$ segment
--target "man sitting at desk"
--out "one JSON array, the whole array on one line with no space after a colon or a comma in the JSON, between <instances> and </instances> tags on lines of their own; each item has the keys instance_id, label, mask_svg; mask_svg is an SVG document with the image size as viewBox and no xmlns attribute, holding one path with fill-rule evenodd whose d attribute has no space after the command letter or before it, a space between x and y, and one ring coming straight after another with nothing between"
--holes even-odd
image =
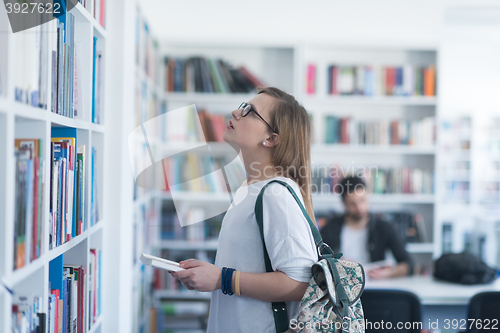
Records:
<instances>
[{"instance_id":1,"label":"man sitting at desk","mask_svg":"<svg viewBox=\"0 0 500 333\"><path fill-rule=\"evenodd\" d=\"M385 260L386 249L390 249L398 264L394 266L388 266L371 269L366 272L369 278L376 279L413 275L414 264L413 259L407 251L401 239L399 239L392 225L387 222L377 218L372 214L368 212L368 196L366 192L366 184L360 177L351 176L343 179L340 183L342 201L345 207L345 214L329 220L321 230L322 239L336 252L340 252L344 254L343 258L361 263L364 266L371 262L377 262Z\"/></svg>"}]
</instances>

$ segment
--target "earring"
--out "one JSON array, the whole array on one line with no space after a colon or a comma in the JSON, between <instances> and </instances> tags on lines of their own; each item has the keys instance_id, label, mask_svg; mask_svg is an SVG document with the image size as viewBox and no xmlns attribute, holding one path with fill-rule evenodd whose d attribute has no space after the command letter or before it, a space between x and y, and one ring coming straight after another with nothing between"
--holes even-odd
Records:
<instances>
[{"instance_id":1,"label":"earring","mask_svg":"<svg viewBox=\"0 0 500 333\"><path fill-rule=\"evenodd\" d=\"M266 142L263 142L263 145L266 145Z\"/></svg>"}]
</instances>

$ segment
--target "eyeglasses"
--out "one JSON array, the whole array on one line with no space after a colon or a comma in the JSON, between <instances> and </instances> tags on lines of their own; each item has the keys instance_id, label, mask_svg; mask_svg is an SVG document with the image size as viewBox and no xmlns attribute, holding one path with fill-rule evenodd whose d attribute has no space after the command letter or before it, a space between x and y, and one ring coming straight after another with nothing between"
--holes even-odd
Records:
<instances>
[{"instance_id":1,"label":"eyeglasses","mask_svg":"<svg viewBox=\"0 0 500 333\"><path fill-rule=\"evenodd\" d=\"M252 105L245 102L242 102L238 108L238 109L242 109L241 115L242 117L246 117L250 112L253 112L270 128L273 133L277 133L278 135L278 132L273 129L269 124L255 109Z\"/></svg>"}]
</instances>

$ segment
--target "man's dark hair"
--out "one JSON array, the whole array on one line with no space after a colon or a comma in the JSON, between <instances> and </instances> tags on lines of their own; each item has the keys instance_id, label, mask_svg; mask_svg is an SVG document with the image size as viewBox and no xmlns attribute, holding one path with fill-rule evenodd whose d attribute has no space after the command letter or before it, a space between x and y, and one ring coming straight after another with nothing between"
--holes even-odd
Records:
<instances>
[{"instance_id":1,"label":"man's dark hair","mask_svg":"<svg viewBox=\"0 0 500 333\"><path fill-rule=\"evenodd\" d=\"M361 188L362 190L366 189L366 184L362 178L357 176L350 176L343 178L339 183L340 187L339 190L343 201L346 197L346 196L354 193Z\"/></svg>"}]
</instances>

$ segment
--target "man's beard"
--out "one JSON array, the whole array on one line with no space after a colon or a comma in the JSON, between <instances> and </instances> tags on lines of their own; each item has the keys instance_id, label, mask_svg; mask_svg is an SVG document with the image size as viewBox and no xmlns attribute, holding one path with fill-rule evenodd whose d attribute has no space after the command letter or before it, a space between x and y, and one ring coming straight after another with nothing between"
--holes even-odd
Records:
<instances>
[{"instance_id":1,"label":"man's beard","mask_svg":"<svg viewBox=\"0 0 500 333\"><path fill-rule=\"evenodd\" d=\"M360 215L362 216L355 214L357 215L350 214L349 217L350 218L352 222L357 223L359 223L364 219L365 215Z\"/></svg>"}]
</instances>

